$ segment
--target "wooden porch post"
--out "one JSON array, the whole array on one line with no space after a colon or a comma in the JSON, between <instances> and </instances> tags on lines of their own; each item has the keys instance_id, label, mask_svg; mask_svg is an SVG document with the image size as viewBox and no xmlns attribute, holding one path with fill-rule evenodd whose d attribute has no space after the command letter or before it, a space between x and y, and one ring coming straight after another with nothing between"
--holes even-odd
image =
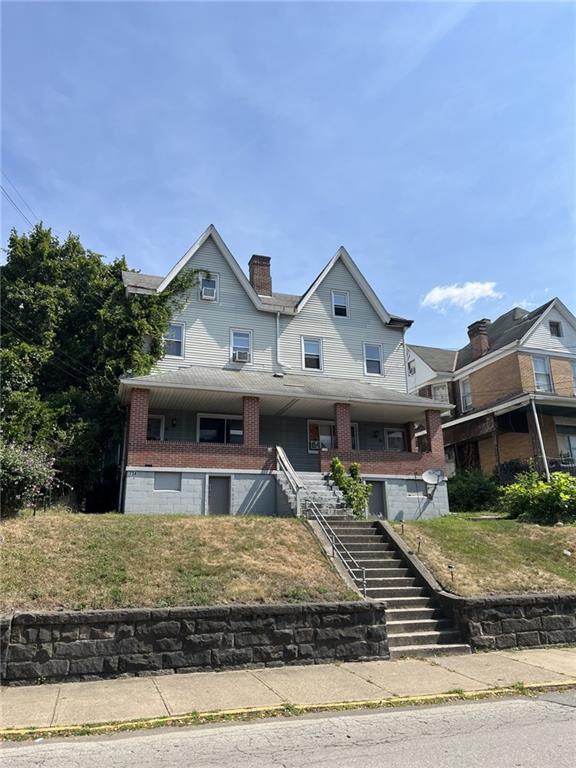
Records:
<instances>
[{"instance_id":1,"label":"wooden porch post","mask_svg":"<svg viewBox=\"0 0 576 768\"><path fill-rule=\"evenodd\" d=\"M350 452L352 449L351 422L350 407L350 403L335 403L335 417L336 439L337 449L344 453Z\"/></svg>"},{"instance_id":2,"label":"wooden porch post","mask_svg":"<svg viewBox=\"0 0 576 768\"><path fill-rule=\"evenodd\" d=\"M245 396L243 399L243 419L244 445L254 448L258 447L260 442L259 435L260 410L259 405L259 398L252 396Z\"/></svg>"}]
</instances>

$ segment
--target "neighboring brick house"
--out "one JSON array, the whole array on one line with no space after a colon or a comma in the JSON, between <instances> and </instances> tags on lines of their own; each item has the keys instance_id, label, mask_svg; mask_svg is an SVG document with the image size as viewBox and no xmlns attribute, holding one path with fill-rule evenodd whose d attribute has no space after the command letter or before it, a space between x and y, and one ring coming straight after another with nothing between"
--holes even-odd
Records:
<instances>
[{"instance_id":1,"label":"neighboring brick house","mask_svg":"<svg viewBox=\"0 0 576 768\"><path fill-rule=\"evenodd\" d=\"M475 322L468 327L469 343L458 351L413 345L408 346L410 391L426 397L432 397L453 404L443 415L443 434L448 463L457 469L480 468L489 473L495 470L506 480L515 466L509 462L534 460L541 471L560 469L573 471L576 464L576 318L559 299L555 298L532 312L516 307L492 322L486 318Z\"/></svg>"},{"instance_id":2,"label":"neighboring brick house","mask_svg":"<svg viewBox=\"0 0 576 768\"><path fill-rule=\"evenodd\" d=\"M404 331L412 322L389 314L344 248L340 249L302 296L273 292L269 257L251 256L248 279L213 226L209 227L165 278L126 272L123 277L128 294L159 294L183 268L202 270L200 284L190 290L183 308L174 314L165 341L165 354L148 376L122 377L119 396L129 412L123 463L123 509L127 512L179 512L189 514L278 514L285 510L277 482L277 447L282 447L296 473L327 473L332 457L338 455L347 463L359 461L365 478L374 484L371 511L392 518L439 514L448 511L445 485L430 500L421 479L423 470L444 467L441 422L442 404L408 393ZM430 436L422 452L416 450L413 425L426 422Z\"/></svg>"}]
</instances>

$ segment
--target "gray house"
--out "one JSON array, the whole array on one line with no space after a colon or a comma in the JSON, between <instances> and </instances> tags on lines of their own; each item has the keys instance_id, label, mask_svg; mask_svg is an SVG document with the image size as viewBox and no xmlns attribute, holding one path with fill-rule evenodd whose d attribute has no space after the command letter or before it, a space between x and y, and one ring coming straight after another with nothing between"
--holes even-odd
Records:
<instances>
[{"instance_id":1,"label":"gray house","mask_svg":"<svg viewBox=\"0 0 576 768\"><path fill-rule=\"evenodd\" d=\"M214 227L210 226L164 278L126 271L123 276L128 295L161 293L181 270L202 270L198 286L191 288L183 309L174 313L165 341L165 354L148 376L121 378L119 395L129 411L123 463L123 510L128 513L157 512L196 514L285 514L291 511L278 482L284 474L295 472L302 484L318 483L328 471L332 457L339 456L346 464L359 461L363 477L374 485L370 512L396 520L447 513L446 488L440 485L431 500L421 478L424 470L445 466L440 415L446 404L408 393L404 331L412 322L388 313L346 250L341 247L302 296L273 292L269 257L251 256L247 278ZM424 452L417 452L414 424L426 424L428 439Z\"/></svg>"}]
</instances>

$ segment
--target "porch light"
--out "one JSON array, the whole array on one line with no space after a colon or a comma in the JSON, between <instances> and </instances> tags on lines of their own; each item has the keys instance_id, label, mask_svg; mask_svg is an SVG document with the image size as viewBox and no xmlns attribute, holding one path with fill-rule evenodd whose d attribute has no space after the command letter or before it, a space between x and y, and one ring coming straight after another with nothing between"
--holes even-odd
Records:
<instances>
[{"instance_id":1,"label":"porch light","mask_svg":"<svg viewBox=\"0 0 576 768\"><path fill-rule=\"evenodd\" d=\"M172 418L171 423L171 425L173 428L177 426L177 422L176 418Z\"/></svg>"}]
</instances>

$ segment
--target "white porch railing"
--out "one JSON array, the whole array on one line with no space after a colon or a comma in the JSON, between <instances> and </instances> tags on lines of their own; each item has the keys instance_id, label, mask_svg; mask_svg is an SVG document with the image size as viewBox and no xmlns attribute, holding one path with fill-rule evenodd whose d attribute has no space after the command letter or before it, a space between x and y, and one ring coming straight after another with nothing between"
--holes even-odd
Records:
<instances>
[{"instance_id":1,"label":"white porch railing","mask_svg":"<svg viewBox=\"0 0 576 768\"><path fill-rule=\"evenodd\" d=\"M323 514L292 466L282 446L276 446L277 471L282 473L295 494L296 504L296 513L299 518L302 513L302 502L305 498L306 507L316 521L331 544L333 559L337 555L354 582L361 583L363 596L366 597L367 584L365 567L361 567L335 532L327 519Z\"/></svg>"}]
</instances>

